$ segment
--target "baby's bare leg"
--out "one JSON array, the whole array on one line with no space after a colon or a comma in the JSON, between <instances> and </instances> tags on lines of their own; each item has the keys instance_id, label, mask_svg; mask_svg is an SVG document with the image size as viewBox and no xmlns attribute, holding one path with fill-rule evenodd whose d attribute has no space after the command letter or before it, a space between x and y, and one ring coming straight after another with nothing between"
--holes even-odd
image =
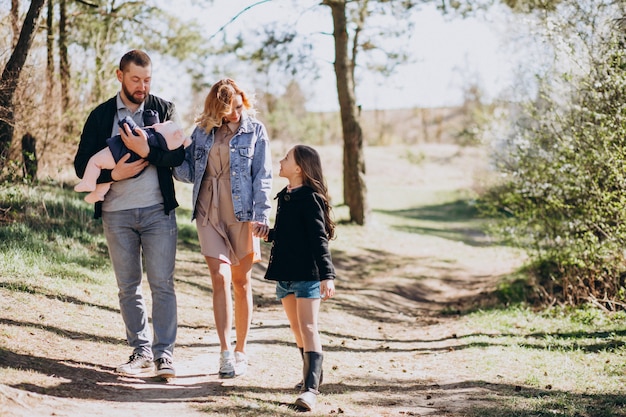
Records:
<instances>
[{"instance_id":1,"label":"baby's bare leg","mask_svg":"<svg viewBox=\"0 0 626 417\"><path fill-rule=\"evenodd\" d=\"M91 203L95 203L99 201L104 201L105 195L109 191L111 183L101 183L96 186L95 190L86 195L84 199L87 202Z\"/></svg>"},{"instance_id":2,"label":"baby's bare leg","mask_svg":"<svg viewBox=\"0 0 626 417\"><path fill-rule=\"evenodd\" d=\"M96 182L102 169L113 169L115 166L115 161L109 148L107 147L92 156L88 162L85 172L82 179L74 188L75 191L80 192L90 192L96 190Z\"/></svg>"}]
</instances>

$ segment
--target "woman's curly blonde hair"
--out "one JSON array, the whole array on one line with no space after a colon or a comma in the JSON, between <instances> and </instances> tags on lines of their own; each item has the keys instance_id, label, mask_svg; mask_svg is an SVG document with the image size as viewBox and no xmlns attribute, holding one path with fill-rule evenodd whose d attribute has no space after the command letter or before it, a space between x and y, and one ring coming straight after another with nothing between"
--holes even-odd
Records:
<instances>
[{"instance_id":1,"label":"woman's curly blonde hair","mask_svg":"<svg viewBox=\"0 0 626 417\"><path fill-rule=\"evenodd\" d=\"M213 84L205 100L204 109L202 113L196 119L196 123L208 133L212 128L221 126L225 117L231 113L233 100L236 95L241 95L244 108L248 114L254 115L252 98L245 93L237 84L233 79L225 78Z\"/></svg>"}]
</instances>

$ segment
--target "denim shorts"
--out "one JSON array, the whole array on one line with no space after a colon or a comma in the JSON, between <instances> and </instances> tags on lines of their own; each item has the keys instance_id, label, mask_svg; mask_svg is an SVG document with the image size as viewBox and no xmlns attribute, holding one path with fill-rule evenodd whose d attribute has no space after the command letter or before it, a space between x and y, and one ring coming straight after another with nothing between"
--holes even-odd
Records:
<instances>
[{"instance_id":1,"label":"denim shorts","mask_svg":"<svg viewBox=\"0 0 626 417\"><path fill-rule=\"evenodd\" d=\"M321 298L320 287L320 281L278 281L276 287L276 294L278 301L290 294L295 294L296 298Z\"/></svg>"}]
</instances>

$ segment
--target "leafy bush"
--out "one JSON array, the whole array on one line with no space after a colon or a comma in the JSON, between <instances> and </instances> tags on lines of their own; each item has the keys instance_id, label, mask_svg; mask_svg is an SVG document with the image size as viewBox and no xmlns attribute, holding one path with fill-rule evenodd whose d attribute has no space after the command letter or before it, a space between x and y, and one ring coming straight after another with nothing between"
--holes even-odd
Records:
<instances>
[{"instance_id":1,"label":"leafy bush","mask_svg":"<svg viewBox=\"0 0 626 417\"><path fill-rule=\"evenodd\" d=\"M579 304L591 301L612 309L624 307L624 289L626 225L626 60L622 46L617 42L607 45L602 62L593 62L587 75L579 79L568 78L571 89L568 95L557 94L546 85L542 86L538 99L526 109L506 147L505 157L498 160L498 168L503 174L503 181L485 195L481 207L503 219L496 229L511 243L527 249L532 261L533 283L540 291L532 292L541 303Z\"/></svg>"}]
</instances>

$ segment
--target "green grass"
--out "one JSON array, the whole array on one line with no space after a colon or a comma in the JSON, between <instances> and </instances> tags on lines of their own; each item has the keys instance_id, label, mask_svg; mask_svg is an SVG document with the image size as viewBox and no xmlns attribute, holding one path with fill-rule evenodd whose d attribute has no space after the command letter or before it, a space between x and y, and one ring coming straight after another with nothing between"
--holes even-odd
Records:
<instances>
[{"instance_id":1,"label":"green grass","mask_svg":"<svg viewBox=\"0 0 626 417\"><path fill-rule=\"evenodd\" d=\"M4 214L0 231L0 239L3 243L0 253L0 273L4 280L13 281L26 280L30 277L34 277L76 282L98 283L101 269L108 270L109 265L106 246L102 232L101 223L92 219L93 211L91 205L77 198L74 192L62 188L53 183L43 183L34 186L18 185L4 186L0 188L0 209Z\"/></svg>"},{"instance_id":2,"label":"green grass","mask_svg":"<svg viewBox=\"0 0 626 417\"><path fill-rule=\"evenodd\" d=\"M468 351L474 352L479 360L469 364L469 371L478 375L480 380L490 381L505 380L510 381L496 393L487 397L494 405L472 408L467 415L472 417L547 416L582 416L597 417L626 415L626 394L623 389L626 371L626 331L623 324L626 316L623 312L608 314L589 307L568 308L555 307L539 312L518 306L472 313L467 316L466 328L473 329L466 334L457 336Z\"/></svg>"},{"instance_id":3,"label":"green grass","mask_svg":"<svg viewBox=\"0 0 626 417\"><path fill-rule=\"evenodd\" d=\"M428 205L420 205L413 208L397 210L374 210L388 218L388 224L396 230L439 237L463 242L467 244L479 246L491 244L492 240L486 234L487 219L480 218L471 198L459 193L445 192L432 197L442 200L440 204Z\"/></svg>"}]
</instances>

